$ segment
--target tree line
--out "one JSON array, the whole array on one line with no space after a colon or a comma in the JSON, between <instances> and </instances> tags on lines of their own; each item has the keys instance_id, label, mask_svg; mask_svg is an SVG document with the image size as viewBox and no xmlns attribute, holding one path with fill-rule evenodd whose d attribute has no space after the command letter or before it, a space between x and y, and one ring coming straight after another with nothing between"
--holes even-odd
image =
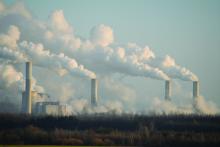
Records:
<instances>
[{"instance_id":1,"label":"tree line","mask_svg":"<svg viewBox=\"0 0 220 147\"><path fill-rule=\"evenodd\" d=\"M219 145L220 141L220 116L209 116L187 115L167 115L155 116L133 115L110 115L106 114L100 115L84 115L60 117L50 116L36 116L13 114L2 114L0 116L0 144L12 144L55 145L109 145L132 146L136 145L141 146L196 146Z\"/></svg>"}]
</instances>

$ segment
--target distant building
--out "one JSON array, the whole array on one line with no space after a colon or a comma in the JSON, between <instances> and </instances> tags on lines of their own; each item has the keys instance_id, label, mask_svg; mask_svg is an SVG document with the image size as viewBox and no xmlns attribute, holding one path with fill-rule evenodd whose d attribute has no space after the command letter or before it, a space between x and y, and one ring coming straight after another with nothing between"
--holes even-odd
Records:
<instances>
[{"instance_id":1,"label":"distant building","mask_svg":"<svg viewBox=\"0 0 220 147\"><path fill-rule=\"evenodd\" d=\"M58 102L48 101L45 101L41 102L37 102L35 103L35 107L34 114L39 115L48 115L61 116L65 116L67 111L66 109L67 109L66 105L62 105Z\"/></svg>"}]
</instances>

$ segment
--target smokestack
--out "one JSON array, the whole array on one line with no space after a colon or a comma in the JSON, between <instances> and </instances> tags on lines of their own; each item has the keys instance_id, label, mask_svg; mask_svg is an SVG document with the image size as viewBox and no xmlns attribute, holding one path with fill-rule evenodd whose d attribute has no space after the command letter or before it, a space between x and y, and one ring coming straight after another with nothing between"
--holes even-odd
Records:
<instances>
[{"instance_id":1,"label":"smokestack","mask_svg":"<svg viewBox=\"0 0 220 147\"><path fill-rule=\"evenodd\" d=\"M98 101L97 92L97 79L91 79L91 105L93 106L97 106L97 99Z\"/></svg>"},{"instance_id":2,"label":"smokestack","mask_svg":"<svg viewBox=\"0 0 220 147\"><path fill-rule=\"evenodd\" d=\"M32 106L31 90L32 88L31 84L32 74L32 63L30 62L26 62L26 84L25 86L27 87L25 87L26 103L25 102L26 106L26 112L27 114L31 114Z\"/></svg>"},{"instance_id":3,"label":"smokestack","mask_svg":"<svg viewBox=\"0 0 220 147\"><path fill-rule=\"evenodd\" d=\"M168 80L166 80L165 83L165 100L171 100L171 97L170 99L171 95L171 82Z\"/></svg>"},{"instance_id":4,"label":"smokestack","mask_svg":"<svg viewBox=\"0 0 220 147\"><path fill-rule=\"evenodd\" d=\"M199 82L197 81L193 81L193 97L195 98L199 97Z\"/></svg>"},{"instance_id":5,"label":"smokestack","mask_svg":"<svg viewBox=\"0 0 220 147\"><path fill-rule=\"evenodd\" d=\"M27 106L26 102L27 103L25 91L22 91L22 103L21 112L24 113L26 112L26 104Z\"/></svg>"}]
</instances>

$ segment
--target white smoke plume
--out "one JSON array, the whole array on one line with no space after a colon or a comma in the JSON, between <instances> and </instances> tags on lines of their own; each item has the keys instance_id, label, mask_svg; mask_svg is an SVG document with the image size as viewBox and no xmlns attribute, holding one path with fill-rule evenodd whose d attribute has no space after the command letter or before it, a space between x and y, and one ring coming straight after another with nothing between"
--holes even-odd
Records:
<instances>
[{"instance_id":1,"label":"white smoke plume","mask_svg":"<svg viewBox=\"0 0 220 147\"><path fill-rule=\"evenodd\" d=\"M194 101L195 111L197 114L204 114L213 115L217 114L219 110L218 109L216 105L211 101L206 101L203 96L201 96L197 97Z\"/></svg>"},{"instance_id":2,"label":"white smoke plume","mask_svg":"<svg viewBox=\"0 0 220 147\"><path fill-rule=\"evenodd\" d=\"M157 68L154 68L148 65L138 61L136 58L132 58L126 54L126 50L124 48L120 47L110 47L109 44L113 42L113 38L114 38L112 29L108 26L106 26L102 24L92 29L90 37L91 41L84 41L86 42L81 41L81 48L77 49L67 48L63 51L67 53L69 53L70 52L72 56L89 68L101 74L104 73L104 74L113 73L120 73L132 76L136 76L147 77L162 80L168 80L169 78L164 72ZM87 47L86 49L84 48Z\"/></svg>"},{"instance_id":3,"label":"white smoke plume","mask_svg":"<svg viewBox=\"0 0 220 147\"><path fill-rule=\"evenodd\" d=\"M1 64L0 67L0 107L0 112L13 112L17 113L21 111L17 108L20 108L21 100L21 94L23 90L24 92L24 87L25 81L22 72L17 71L15 67L12 65L5 64ZM39 86L37 83L37 82L33 76L32 85L32 91L44 92L42 91L44 91L43 87ZM7 109L8 104L9 105L13 105L14 108L11 108L11 110ZM3 107L1 106L4 105Z\"/></svg>"},{"instance_id":4,"label":"white smoke plume","mask_svg":"<svg viewBox=\"0 0 220 147\"><path fill-rule=\"evenodd\" d=\"M74 34L73 29L65 18L62 10L58 10L53 12L49 19L48 23L44 22L40 22L23 16L17 17L16 13L16 21L12 22L16 25L21 29L21 32L25 31L33 33L27 35L21 33L21 39L33 42L31 39L35 42L42 42L46 47L50 48L51 53L59 54L60 53L68 54L71 58L75 58L78 61L83 64L88 68L96 72L107 73L107 72L114 73L118 73L127 74L133 76L141 76L165 80L170 79L167 75L157 68L154 68L148 65L144 65L136 60L128 57L125 52L123 57L124 48L118 47L108 47L114 40L114 36L112 28L108 26L104 25L98 25L91 30L90 36L90 40L85 40L81 39ZM6 24L9 19L12 20L12 15L9 15L2 18ZM46 41L42 39L42 36L45 36Z\"/></svg>"},{"instance_id":5,"label":"white smoke plume","mask_svg":"<svg viewBox=\"0 0 220 147\"><path fill-rule=\"evenodd\" d=\"M64 33L73 33L73 29L72 28L69 24L65 18L62 10L56 10L58 11L54 11L50 17L50 23L51 27L53 30L54 31Z\"/></svg>"},{"instance_id":6,"label":"white smoke plume","mask_svg":"<svg viewBox=\"0 0 220 147\"><path fill-rule=\"evenodd\" d=\"M104 103L106 104L99 105L95 107L91 107L89 103L86 99L76 99L72 101L71 100L70 106L68 110L68 114L75 114L73 115L82 114L86 114L103 113L115 114L119 115L122 114L123 110L123 107L121 103L117 101L108 101Z\"/></svg>"},{"instance_id":7,"label":"white smoke plume","mask_svg":"<svg viewBox=\"0 0 220 147\"><path fill-rule=\"evenodd\" d=\"M11 49L6 47L1 47L0 45L0 61L3 63L11 63L15 62L13 63L19 62L19 63L27 61L27 58L22 54L18 51L14 50Z\"/></svg>"},{"instance_id":8,"label":"white smoke plume","mask_svg":"<svg viewBox=\"0 0 220 147\"><path fill-rule=\"evenodd\" d=\"M174 59L171 57L167 55L159 64L158 61L151 61L155 63L151 63L153 64L157 64L157 66L161 69L167 74L170 76L170 77L179 79L187 81L198 81L198 77L193 73L189 70L184 67L179 66L181 65L176 64L175 59Z\"/></svg>"},{"instance_id":9,"label":"white smoke plume","mask_svg":"<svg viewBox=\"0 0 220 147\"><path fill-rule=\"evenodd\" d=\"M194 99L192 104L184 105L177 105L171 101L163 100L158 98L154 98L149 112L150 114L154 114L158 115L165 114L167 115L172 114L192 114L209 115L213 115L217 114L219 110L218 109L216 105L213 102L207 101L201 96L195 99Z\"/></svg>"},{"instance_id":10,"label":"white smoke plume","mask_svg":"<svg viewBox=\"0 0 220 147\"><path fill-rule=\"evenodd\" d=\"M56 71L60 74L63 74L67 72L67 71L74 75L83 76L91 78L95 78L95 74L92 72L86 69L81 65L78 65L78 64L75 60L68 57L63 54L55 55L57 54L51 54L49 50L45 50L42 44L35 44L30 42L24 41L20 43L19 48L17 45L17 40L19 40L20 32L17 26L11 26L10 25L9 30L7 35L3 34L0 34L0 53L0 57L13 62L19 62L28 60L25 58L27 58L35 64L39 66L42 66L48 68L48 67ZM1 47L2 46L8 46L6 47Z\"/></svg>"},{"instance_id":11,"label":"white smoke plume","mask_svg":"<svg viewBox=\"0 0 220 147\"><path fill-rule=\"evenodd\" d=\"M0 66L0 107L0 112L19 112L19 106L21 99L18 94L21 93L21 90L23 87L24 82L22 73L15 70L15 69L12 65L8 65L2 64ZM11 108L7 108L8 106L9 104Z\"/></svg>"},{"instance_id":12,"label":"white smoke plume","mask_svg":"<svg viewBox=\"0 0 220 147\"><path fill-rule=\"evenodd\" d=\"M103 24L95 26L90 33L90 40L84 40L79 38L74 35L73 30L68 23L65 18L62 11L56 11L51 15L49 25L47 25L48 30L44 35L48 40L49 44L56 44L51 46L59 46L59 48L51 51L58 53L62 52L76 59L81 63L82 63L87 67L92 70L99 73L118 73L127 74L133 76L140 76L153 78L163 80L168 80L169 78L167 75L157 68L153 68L148 65L140 63L135 59L126 56L125 49L120 47L112 47L108 46L114 41L114 36L112 28ZM54 20L54 15L57 16L59 21ZM60 25L64 23L66 25ZM59 42L59 45L55 43Z\"/></svg>"},{"instance_id":13,"label":"white smoke plume","mask_svg":"<svg viewBox=\"0 0 220 147\"><path fill-rule=\"evenodd\" d=\"M17 85L21 90L23 87L24 80L23 78L23 74L21 72L17 72L15 68L11 65L7 65L1 64L0 67L0 78L1 88L5 88L9 87L14 84L18 84Z\"/></svg>"},{"instance_id":14,"label":"white smoke plume","mask_svg":"<svg viewBox=\"0 0 220 147\"><path fill-rule=\"evenodd\" d=\"M176 64L175 59L168 55L167 54L164 58L156 57L152 50L148 47L147 46L142 49L142 48L137 45L133 43L129 43L126 47L128 48L129 52L129 56L131 56L131 58L135 59L140 62L151 66L157 68L158 68L161 70L171 78L178 79L186 81L198 81L198 77L188 69L184 68L186 67L181 67L180 65Z\"/></svg>"},{"instance_id":15,"label":"white smoke plume","mask_svg":"<svg viewBox=\"0 0 220 147\"><path fill-rule=\"evenodd\" d=\"M68 54L71 57L76 58L80 62L90 69L97 72L103 72L107 70L107 72L119 72L125 74L129 74L133 76L146 76L152 78L168 80L170 75L176 78L180 78L185 79L190 74L188 70L177 65L170 66L168 67L161 63L159 65L155 65L154 60L151 60L154 62L144 62L152 59L156 59L154 53L147 47L142 49L137 45L133 44L129 44L126 48L118 47L110 47L108 46L114 42L114 36L112 28L103 24L95 26L90 33L90 40L85 40L81 39L74 34L73 27L69 24L64 15L62 10L58 10L53 12L50 16L48 23L44 22L37 21L29 17L25 17L24 13L18 13L22 16L14 22L21 30L25 29L37 35L31 36L24 36L23 40L27 40L32 37L36 41L45 43L44 45L48 46L52 49L51 52ZM18 11L23 10L26 8L20 4L19 5L21 7ZM42 36L45 36L46 41L42 41ZM132 49L132 55L128 52ZM5 16L5 23L8 17ZM11 19L11 15L7 16ZM167 62L168 58L163 62ZM151 66L150 65L156 66L155 68ZM38 38L34 36L41 36ZM98 67L94 67L95 64ZM34 25L35 29L32 28ZM38 34L41 32L43 34ZM175 74L171 73L174 72Z\"/></svg>"},{"instance_id":16,"label":"white smoke plume","mask_svg":"<svg viewBox=\"0 0 220 147\"><path fill-rule=\"evenodd\" d=\"M9 88L14 85L16 85L16 88L17 86L19 92L25 91L24 90L24 85L25 81L24 76L22 73L23 72L18 71L13 65L3 64L1 64L0 67L0 82L1 80L0 87L1 89L5 89ZM33 89L31 90L36 91L42 92L44 91L43 87L42 87L38 85L37 86L37 81L33 76L32 81L32 87Z\"/></svg>"},{"instance_id":17,"label":"white smoke plume","mask_svg":"<svg viewBox=\"0 0 220 147\"><path fill-rule=\"evenodd\" d=\"M196 114L192 105L191 104L182 106L180 105L176 105L174 102L165 100L163 99L161 99L157 97L155 98L153 98L153 99L150 110L149 111L150 114L156 115L160 115L165 114L165 115L176 114L174 115L179 114L187 114L185 115L192 114Z\"/></svg>"},{"instance_id":18,"label":"white smoke plume","mask_svg":"<svg viewBox=\"0 0 220 147\"><path fill-rule=\"evenodd\" d=\"M68 72L72 75L75 76L75 75L80 76L92 78L95 78L96 76L94 73L86 69L85 69L83 65L78 65L78 63L73 59L68 57L63 54L55 55L57 54L51 54L49 50L45 50L42 44L35 44L31 42L29 43L25 41L20 43L20 48L29 58L33 63L39 66L42 66L46 68L49 68L56 71L60 74L62 75Z\"/></svg>"},{"instance_id":19,"label":"white smoke plume","mask_svg":"<svg viewBox=\"0 0 220 147\"><path fill-rule=\"evenodd\" d=\"M136 91L133 90L132 87L127 86L129 85L124 84L120 81L118 79L114 80L113 78L106 77L102 77L102 80L98 83L100 83L101 87L103 87L102 91L104 91L106 95L105 98L106 99L110 99L116 101L122 101L120 102L127 106L131 106L131 104L135 102L137 97ZM113 85L115 86L112 86Z\"/></svg>"}]
</instances>

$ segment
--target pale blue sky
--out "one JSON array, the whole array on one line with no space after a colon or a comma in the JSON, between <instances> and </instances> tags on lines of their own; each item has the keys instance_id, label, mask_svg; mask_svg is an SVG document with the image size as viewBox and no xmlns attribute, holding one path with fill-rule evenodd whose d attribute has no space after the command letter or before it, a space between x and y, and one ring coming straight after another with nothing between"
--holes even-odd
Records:
<instances>
[{"instance_id":1,"label":"pale blue sky","mask_svg":"<svg viewBox=\"0 0 220 147\"><path fill-rule=\"evenodd\" d=\"M220 100L219 98L220 92L219 88L220 84L220 76L219 78L220 69L220 0L137 0L108 0L58 0L24 0L24 2L36 18L46 20L51 12L57 9L62 9L67 19L73 26L77 34L84 37L89 37L89 31L93 26L101 23L109 25L114 29L115 41L118 44L123 44L129 42L134 42L141 45L149 45L158 56L163 56L168 54L174 57L179 64L192 70L200 78L201 86L201 93L208 99L213 100L220 105ZM9 4L15 0L6 0L3 2Z\"/></svg>"}]
</instances>

